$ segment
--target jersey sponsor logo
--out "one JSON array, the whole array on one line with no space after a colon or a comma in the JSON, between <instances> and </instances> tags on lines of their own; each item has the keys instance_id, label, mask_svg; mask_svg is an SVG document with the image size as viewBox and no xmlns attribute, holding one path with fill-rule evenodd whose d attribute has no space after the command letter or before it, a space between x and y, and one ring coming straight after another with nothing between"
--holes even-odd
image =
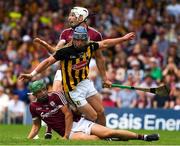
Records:
<instances>
[{"instance_id":1,"label":"jersey sponsor logo","mask_svg":"<svg viewBox=\"0 0 180 146\"><path fill-rule=\"evenodd\" d=\"M39 111L37 110L42 110L42 107L37 107L36 110Z\"/></svg>"},{"instance_id":2,"label":"jersey sponsor logo","mask_svg":"<svg viewBox=\"0 0 180 146\"><path fill-rule=\"evenodd\" d=\"M52 110L51 110L48 112L41 112L40 116L41 116L42 119L47 118L54 114L56 114L61 107L62 106L57 106L57 107Z\"/></svg>"},{"instance_id":3,"label":"jersey sponsor logo","mask_svg":"<svg viewBox=\"0 0 180 146\"><path fill-rule=\"evenodd\" d=\"M78 58L83 58L84 52L79 53L76 57L75 55L70 55L70 59L74 59L80 57ZM88 56L88 53L86 53L86 56Z\"/></svg>"},{"instance_id":4,"label":"jersey sponsor logo","mask_svg":"<svg viewBox=\"0 0 180 146\"><path fill-rule=\"evenodd\" d=\"M87 62L88 61L82 61L72 66L72 69L75 70L80 70L84 67L86 66Z\"/></svg>"}]
</instances>

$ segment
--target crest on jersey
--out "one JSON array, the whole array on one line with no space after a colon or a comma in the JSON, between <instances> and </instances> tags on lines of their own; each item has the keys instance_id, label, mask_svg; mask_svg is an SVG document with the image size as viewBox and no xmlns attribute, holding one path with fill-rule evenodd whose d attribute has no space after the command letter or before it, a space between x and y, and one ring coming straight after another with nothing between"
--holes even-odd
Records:
<instances>
[{"instance_id":1,"label":"crest on jersey","mask_svg":"<svg viewBox=\"0 0 180 146\"><path fill-rule=\"evenodd\" d=\"M55 106L55 102L53 101L51 101L50 104L53 108Z\"/></svg>"}]
</instances>

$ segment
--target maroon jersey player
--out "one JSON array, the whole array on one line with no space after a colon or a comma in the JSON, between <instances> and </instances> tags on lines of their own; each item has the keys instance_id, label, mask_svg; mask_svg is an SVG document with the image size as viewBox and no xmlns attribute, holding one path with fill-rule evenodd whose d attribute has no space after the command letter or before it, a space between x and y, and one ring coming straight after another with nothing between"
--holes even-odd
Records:
<instances>
[{"instance_id":1,"label":"maroon jersey player","mask_svg":"<svg viewBox=\"0 0 180 146\"><path fill-rule=\"evenodd\" d=\"M68 138L69 135L72 127L72 122L74 121L78 121L78 116L72 116L72 114L67 105L67 103L63 93L61 92L52 92L48 93L46 87L45 82L44 84L43 80L38 80L40 81L36 81L31 84L30 85L30 89L35 97L36 97L36 100L30 103L30 111L32 115L33 123L33 125L28 137L30 139L37 135L41 125L41 120L42 120L55 131L64 138Z\"/></svg>"},{"instance_id":2,"label":"maroon jersey player","mask_svg":"<svg viewBox=\"0 0 180 146\"><path fill-rule=\"evenodd\" d=\"M100 32L99 32L93 28L89 26L85 26L88 28L86 28L88 32L89 39L93 41L101 41L102 40L102 36ZM72 39L72 37L74 29L73 28L69 28L67 29L66 29L62 32L60 36L60 40L67 42L70 42Z\"/></svg>"}]
</instances>

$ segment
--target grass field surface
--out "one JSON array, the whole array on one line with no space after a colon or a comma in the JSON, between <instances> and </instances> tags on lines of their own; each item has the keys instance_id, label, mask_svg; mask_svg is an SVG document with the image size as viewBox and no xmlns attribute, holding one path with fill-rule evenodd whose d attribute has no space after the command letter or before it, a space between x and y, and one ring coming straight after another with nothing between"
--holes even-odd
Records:
<instances>
[{"instance_id":1,"label":"grass field surface","mask_svg":"<svg viewBox=\"0 0 180 146\"><path fill-rule=\"evenodd\" d=\"M159 141L153 142L148 142L135 140L125 141L127 142L119 141L105 141L101 140L95 141L79 141L63 140L55 133L53 133L53 137L52 140L44 140L44 133L45 129L43 126L41 129L39 135L40 138L36 140L29 140L26 138L31 128L31 126L15 125L0 125L0 145L35 145L49 145L47 146L51 145L55 146L56 145L89 145L120 145L118 146L131 145L136 146L143 145L147 145L154 146L159 145L157 146L164 145L178 145L180 146L180 132L178 131L171 131L173 132L167 131L151 131L139 130L134 132L141 133L159 133L160 135L161 136Z\"/></svg>"}]
</instances>

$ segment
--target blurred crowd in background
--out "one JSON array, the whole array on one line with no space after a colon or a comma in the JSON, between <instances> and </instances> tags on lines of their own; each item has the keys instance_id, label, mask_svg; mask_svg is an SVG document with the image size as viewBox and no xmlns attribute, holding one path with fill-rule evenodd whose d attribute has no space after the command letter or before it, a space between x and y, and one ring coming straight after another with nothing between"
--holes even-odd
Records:
<instances>
[{"instance_id":1,"label":"blurred crowd in background","mask_svg":"<svg viewBox=\"0 0 180 146\"><path fill-rule=\"evenodd\" d=\"M80 6L85 7L90 11L90 16L87 23L102 33L103 39L119 37L124 35L129 32L134 31L136 34L136 39L122 44L119 44L114 47L106 49L103 53L106 64L106 68L108 77L112 82L130 86L155 87L164 84L168 84L171 90L169 96L165 97L160 97L153 94L130 90L116 88L108 89L103 89L100 77L94 59L91 60L89 77L93 80L96 88L102 95L103 103L105 107L131 108L149 108L180 109L180 24L180 2L175 0L95 0L11 0L5 1L1 0L0 3L0 121L2 121L4 113L9 112L11 116L9 120L17 122L22 122L23 114L25 110L25 106L31 101L31 96L28 96L28 83L20 81L18 79L19 74L23 72L31 72L41 61L49 56L49 54L46 49L40 46L34 46L32 41L35 37L39 37L55 47L57 43L62 30L69 27L67 20L70 9L74 6ZM44 78L50 90L56 70L59 68L57 63L36 78Z\"/></svg>"}]
</instances>

